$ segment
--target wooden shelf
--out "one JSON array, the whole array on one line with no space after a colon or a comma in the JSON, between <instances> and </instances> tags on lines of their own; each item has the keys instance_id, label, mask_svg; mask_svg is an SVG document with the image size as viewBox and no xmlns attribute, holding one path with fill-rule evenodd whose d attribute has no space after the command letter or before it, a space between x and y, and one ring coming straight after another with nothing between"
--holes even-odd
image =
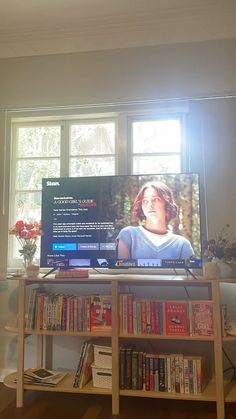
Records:
<instances>
[{"instance_id":1,"label":"wooden shelf","mask_svg":"<svg viewBox=\"0 0 236 419\"><path fill-rule=\"evenodd\" d=\"M236 336L231 336L227 335L229 336L223 337L223 342L235 342L236 340Z\"/></svg>"},{"instance_id":2,"label":"wooden shelf","mask_svg":"<svg viewBox=\"0 0 236 419\"><path fill-rule=\"evenodd\" d=\"M225 386L225 401L228 402L236 402L236 384L235 382L233 383L226 383Z\"/></svg>"},{"instance_id":3,"label":"wooden shelf","mask_svg":"<svg viewBox=\"0 0 236 419\"><path fill-rule=\"evenodd\" d=\"M221 283L236 283L236 278L207 280L203 278L196 279L179 276L169 276L122 274L109 274L102 275L95 274L85 278L56 278L52 275L34 280L30 280L26 278L18 278L19 283L18 304L19 309L18 318L18 325L7 325L5 329L10 332L18 334L17 374L11 374L4 379L4 385L16 389L16 407L22 407L24 400L24 390L76 393L98 394L111 395L112 399L112 414L119 415L119 404L120 396L124 396L202 401L216 402L217 419L225 419L225 402L236 402L236 383L224 383L223 369L222 342L236 342L236 336L227 336L222 338L221 332L220 287ZM137 340L168 341L168 353L171 352L171 347L177 346L169 342L182 342L184 347L186 341L197 342L199 348L204 341L212 354L213 374L215 380L211 380L201 394L188 394L134 390L119 390L119 357L120 339L126 339L132 341ZM191 287L195 289L205 289L207 293L207 299L213 302L214 336L173 336L150 334L136 335L119 333L119 293L123 293L123 287L144 287L144 297L146 287L163 287L164 292L167 286L172 289L181 288L186 289ZM27 285L62 284L89 284L94 287L96 294L96 285L104 284L109 286L112 299L112 330L104 332L71 332L56 330L37 330L25 329L25 289ZM28 335L37 335L36 360L37 365L42 366L45 359L45 365L52 365L53 353L53 336L72 336L100 338L105 337L110 339L112 350L112 389L93 388L91 381L83 389L73 388L73 381L75 372L70 372L57 386L51 387L23 384L25 338ZM13 383L18 373L19 379L18 384Z\"/></svg>"},{"instance_id":4,"label":"wooden shelf","mask_svg":"<svg viewBox=\"0 0 236 419\"><path fill-rule=\"evenodd\" d=\"M130 390L120 390L120 395L124 396L145 397L151 398L174 399L185 400L208 401L216 401L216 387L215 383L212 379L206 387L203 393L195 395L196 394L188 394L174 393L155 391Z\"/></svg>"},{"instance_id":5,"label":"wooden shelf","mask_svg":"<svg viewBox=\"0 0 236 419\"><path fill-rule=\"evenodd\" d=\"M41 335L62 336L70 336L91 337L98 337L96 338L105 337L111 337L112 333L111 331L106 331L100 332L96 331L86 332L73 332L57 330L45 330L29 329L25 329L25 335ZM17 326L8 324L10 325L5 325L5 330L11 333L18 334L18 330Z\"/></svg>"},{"instance_id":6,"label":"wooden shelf","mask_svg":"<svg viewBox=\"0 0 236 419\"><path fill-rule=\"evenodd\" d=\"M79 393L96 394L111 395L112 391L111 389L105 389L101 388L93 387L92 381L91 381L81 389L73 387L73 381L75 372L69 371L67 375L63 379L63 380L54 387L46 386L34 385L24 384L24 389L31 390L41 391L54 392ZM14 381L17 377L17 373L15 372L9 375L4 379L4 383L8 388L16 389L17 385Z\"/></svg>"},{"instance_id":7,"label":"wooden shelf","mask_svg":"<svg viewBox=\"0 0 236 419\"><path fill-rule=\"evenodd\" d=\"M168 340L178 340L197 341L214 341L214 337L212 336L194 336L168 335L147 334L138 335L134 334L119 334L120 339L121 338L136 339L143 339Z\"/></svg>"}]
</instances>

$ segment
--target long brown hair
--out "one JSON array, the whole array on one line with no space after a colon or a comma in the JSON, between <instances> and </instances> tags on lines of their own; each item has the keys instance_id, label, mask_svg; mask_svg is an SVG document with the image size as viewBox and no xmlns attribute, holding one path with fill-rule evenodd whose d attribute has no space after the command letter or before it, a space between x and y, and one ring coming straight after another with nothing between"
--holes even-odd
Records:
<instances>
[{"instance_id":1,"label":"long brown hair","mask_svg":"<svg viewBox=\"0 0 236 419\"><path fill-rule=\"evenodd\" d=\"M137 195L133 204L132 217L134 221L140 220L141 221L145 219L145 216L142 209L142 202L144 195L145 190L148 188L154 188L156 191L159 197L165 201L166 219L166 225L174 218L175 218L178 212L178 207L174 200L173 194L171 190L168 186L163 183L159 182L148 182L142 186Z\"/></svg>"}]
</instances>

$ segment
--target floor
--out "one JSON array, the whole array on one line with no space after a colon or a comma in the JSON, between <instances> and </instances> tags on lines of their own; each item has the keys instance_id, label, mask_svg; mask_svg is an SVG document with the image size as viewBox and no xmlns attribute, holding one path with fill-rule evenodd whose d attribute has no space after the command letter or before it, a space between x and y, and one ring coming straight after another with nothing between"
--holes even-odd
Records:
<instances>
[{"instance_id":1,"label":"floor","mask_svg":"<svg viewBox=\"0 0 236 419\"><path fill-rule=\"evenodd\" d=\"M91 395L74 395L74 394L26 391L24 398L24 408L16 408L15 403L15 391L7 388L2 384L0 384L0 419L104 419L144 419L154 418L167 419L216 419L215 404L206 402L194 402L154 399L125 397L121 398L120 409L120 414L117 416L112 416L111 411L111 398L107 396ZM227 404L226 419L236 419L236 403Z\"/></svg>"}]
</instances>

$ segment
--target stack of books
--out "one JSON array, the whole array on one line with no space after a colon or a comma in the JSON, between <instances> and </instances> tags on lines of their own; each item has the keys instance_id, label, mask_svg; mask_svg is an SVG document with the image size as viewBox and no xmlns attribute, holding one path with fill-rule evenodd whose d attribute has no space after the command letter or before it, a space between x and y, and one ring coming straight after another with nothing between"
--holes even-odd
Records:
<instances>
[{"instance_id":1,"label":"stack of books","mask_svg":"<svg viewBox=\"0 0 236 419\"><path fill-rule=\"evenodd\" d=\"M57 385L67 374L67 372L56 371L50 370L43 368L29 368L24 371L24 384L28 384L53 387Z\"/></svg>"},{"instance_id":2,"label":"stack of books","mask_svg":"<svg viewBox=\"0 0 236 419\"><path fill-rule=\"evenodd\" d=\"M55 278L88 278L89 276L89 271L88 269L80 268L70 268L68 269L59 269L55 276Z\"/></svg>"},{"instance_id":3,"label":"stack of books","mask_svg":"<svg viewBox=\"0 0 236 419\"><path fill-rule=\"evenodd\" d=\"M92 378L92 370L91 366L93 362L94 358L94 352L93 345L91 341L85 341L82 346L78 365L75 375L73 385L73 387L83 388Z\"/></svg>"}]
</instances>

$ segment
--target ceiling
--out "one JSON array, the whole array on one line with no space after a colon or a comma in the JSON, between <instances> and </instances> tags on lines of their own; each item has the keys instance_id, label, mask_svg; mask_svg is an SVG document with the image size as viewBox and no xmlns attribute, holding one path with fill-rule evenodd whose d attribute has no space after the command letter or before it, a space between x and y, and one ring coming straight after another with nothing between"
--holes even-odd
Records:
<instances>
[{"instance_id":1,"label":"ceiling","mask_svg":"<svg viewBox=\"0 0 236 419\"><path fill-rule=\"evenodd\" d=\"M0 58L4 58L98 50L186 42L192 42L208 40L236 38L236 0L0 0Z\"/></svg>"}]
</instances>

